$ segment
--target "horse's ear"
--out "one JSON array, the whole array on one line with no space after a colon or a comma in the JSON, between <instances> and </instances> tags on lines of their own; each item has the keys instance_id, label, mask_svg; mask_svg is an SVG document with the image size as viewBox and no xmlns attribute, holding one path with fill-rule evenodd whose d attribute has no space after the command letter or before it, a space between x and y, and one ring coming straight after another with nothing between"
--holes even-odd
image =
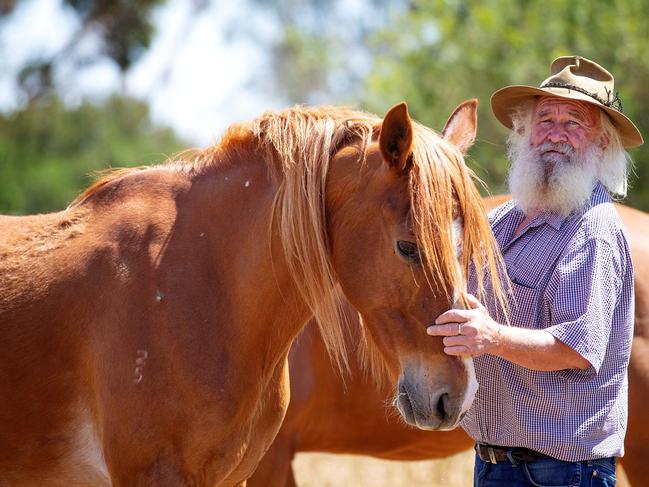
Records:
<instances>
[{"instance_id":1,"label":"horse's ear","mask_svg":"<svg viewBox=\"0 0 649 487\"><path fill-rule=\"evenodd\" d=\"M401 172L406 170L411 150L413 135L412 123L408 111L406 102L401 102L390 109L385 116L382 124L379 139L379 144L382 155L389 166Z\"/></svg>"},{"instance_id":2,"label":"horse's ear","mask_svg":"<svg viewBox=\"0 0 649 487\"><path fill-rule=\"evenodd\" d=\"M457 146L464 155L473 144L475 139L477 128L477 107L478 103L477 99L471 99L462 103L457 107L449 118L441 134L445 140Z\"/></svg>"}]
</instances>

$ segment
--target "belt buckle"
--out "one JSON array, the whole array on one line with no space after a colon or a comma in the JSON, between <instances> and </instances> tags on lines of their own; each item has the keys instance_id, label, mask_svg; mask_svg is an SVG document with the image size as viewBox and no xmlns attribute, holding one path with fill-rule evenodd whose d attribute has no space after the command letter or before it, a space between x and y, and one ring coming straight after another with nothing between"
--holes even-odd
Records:
<instances>
[{"instance_id":1,"label":"belt buckle","mask_svg":"<svg viewBox=\"0 0 649 487\"><path fill-rule=\"evenodd\" d=\"M489 457L490 463L495 464L497 464L497 459L496 461L495 453L493 447L489 446L487 446L487 450Z\"/></svg>"}]
</instances>

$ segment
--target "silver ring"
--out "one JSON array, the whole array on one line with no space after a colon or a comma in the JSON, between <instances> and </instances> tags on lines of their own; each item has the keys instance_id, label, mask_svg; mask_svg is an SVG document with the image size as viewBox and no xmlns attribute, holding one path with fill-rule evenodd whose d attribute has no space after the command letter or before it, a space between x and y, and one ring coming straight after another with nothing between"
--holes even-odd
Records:
<instances>
[{"instance_id":1,"label":"silver ring","mask_svg":"<svg viewBox=\"0 0 649 487\"><path fill-rule=\"evenodd\" d=\"M458 323L458 331L457 335L462 335L462 324L460 323Z\"/></svg>"}]
</instances>

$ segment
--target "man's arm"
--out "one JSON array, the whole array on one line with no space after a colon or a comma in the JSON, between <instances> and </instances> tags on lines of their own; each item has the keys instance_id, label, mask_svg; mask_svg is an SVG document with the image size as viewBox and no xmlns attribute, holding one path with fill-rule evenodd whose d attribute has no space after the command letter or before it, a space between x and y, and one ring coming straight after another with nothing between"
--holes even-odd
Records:
<instances>
[{"instance_id":1,"label":"man's arm","mask_svg":"<svg viewBox=\"0 0 649 487\"><path fill-rule=\"evenodd\" d=\"M427 334L435 336L443 336L444 352L450 355L469 356L476 356L486 353L498 356L528 369L543 371L570 369L587 369L592 365L577 352L546 331L505 326L494 321L489 315L487 311L474 296L468 295L470 309L455 309L447 311L438 317L434 325L428 327Z\"/></svg>"}]
</instances>

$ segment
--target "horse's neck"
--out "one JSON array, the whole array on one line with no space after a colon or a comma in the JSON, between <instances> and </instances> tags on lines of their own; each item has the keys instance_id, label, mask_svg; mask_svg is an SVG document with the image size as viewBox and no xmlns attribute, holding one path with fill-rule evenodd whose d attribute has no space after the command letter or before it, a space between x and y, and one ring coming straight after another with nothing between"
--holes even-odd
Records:
<instances>
[{"instance_id":1,"label":"horse's neck","mask_svg":"<svg viewBox=\"0 0 649 487\"><path fill-rule=\"evenodd\" d=\"M310 312L302 300L288 270L277 231L270 233L273 203L278 185L270 180L267 169L263 163L252 161L218 167L208 171L194 183L196 197L187 202L193 215L201 215L199 227L194 233L199 236L202 232L209 240L209 255L204 258L214 266L219 279L220 295L229 302L227 320L238 327L241 339L249 341L249 350L264 351L271 361L285 356L291 343L309 317Z\"/></svg>"}]
</instances>

